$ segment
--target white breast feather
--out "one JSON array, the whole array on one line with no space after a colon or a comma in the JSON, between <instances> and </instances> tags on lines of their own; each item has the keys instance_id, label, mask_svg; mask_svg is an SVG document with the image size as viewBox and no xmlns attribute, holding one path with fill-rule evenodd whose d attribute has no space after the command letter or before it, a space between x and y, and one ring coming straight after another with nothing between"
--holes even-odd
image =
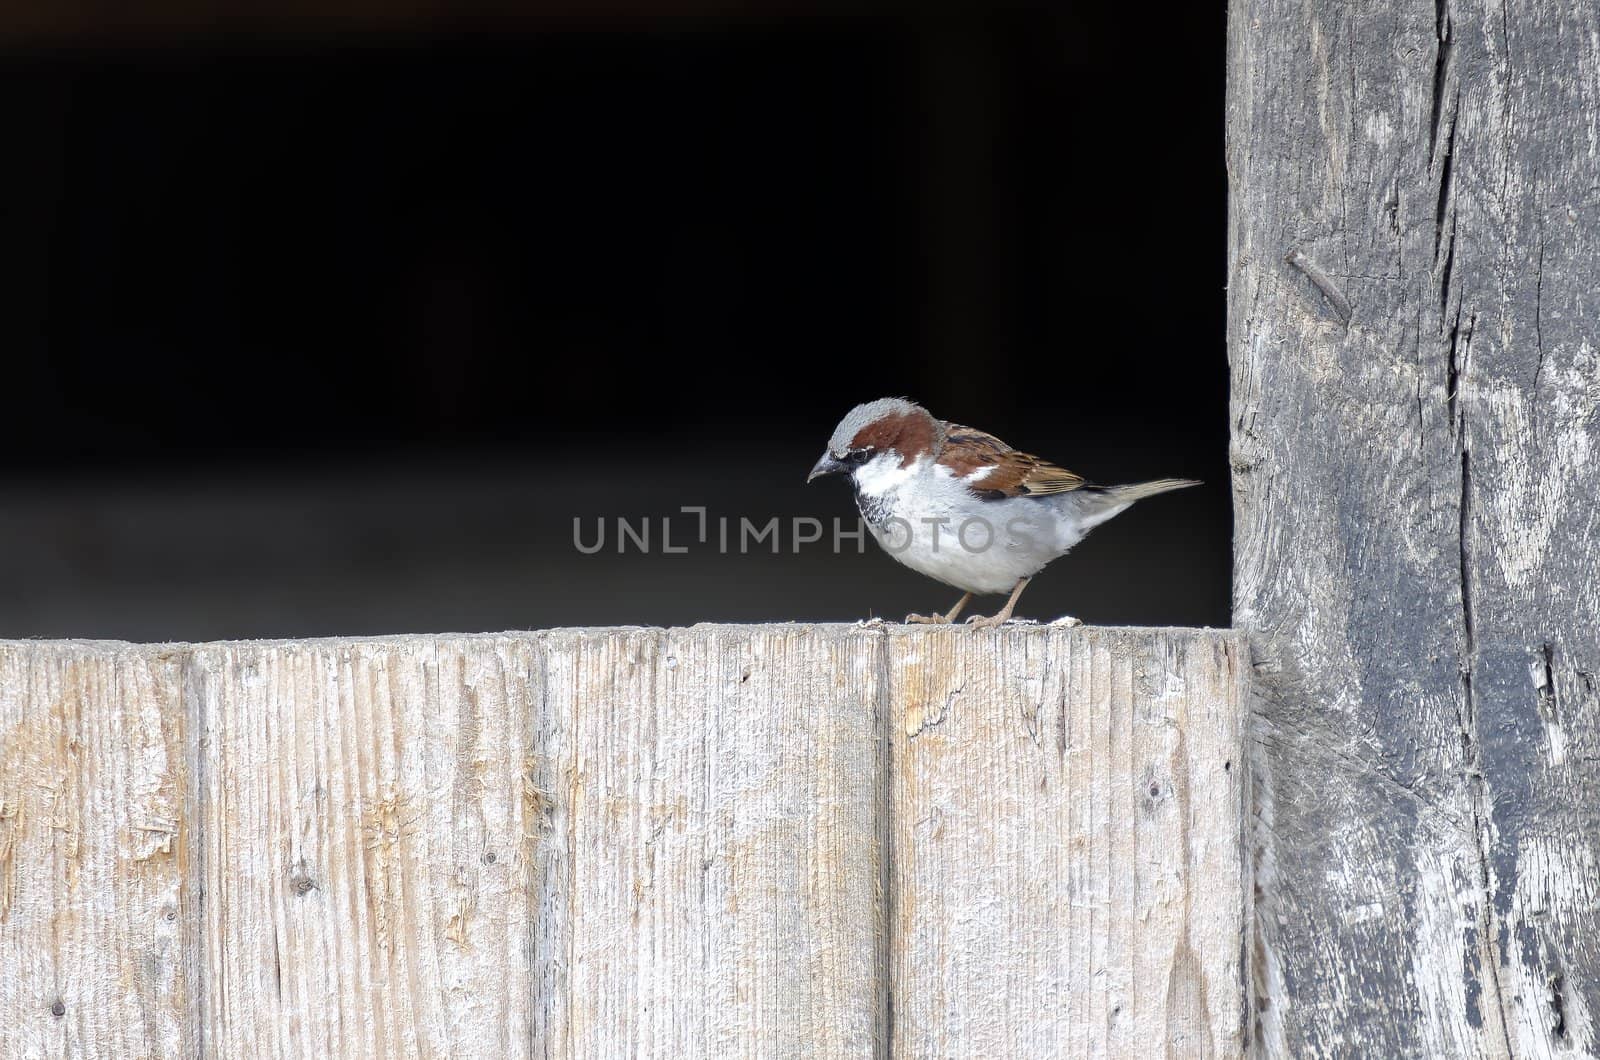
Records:
<instances>
[{"instance_id":1,"label":"white breast feather","mask_svg":"<svg viewBox=\"0 0 1600 1060\"><path fill-rule=\"evenodd\" d=\"M1007 593L1021 577L1030 577L1081 540L1084 532L1054 498L978 499L966 488L994 471L993 467L980 468L962 478L925 456L902 468L895 454L880 454L856 470L853 475L862 500L886 519L882 526L868 521L872 534L891 556L918 572L964 590L979 593Z\"/></svg>"}]
</instances>

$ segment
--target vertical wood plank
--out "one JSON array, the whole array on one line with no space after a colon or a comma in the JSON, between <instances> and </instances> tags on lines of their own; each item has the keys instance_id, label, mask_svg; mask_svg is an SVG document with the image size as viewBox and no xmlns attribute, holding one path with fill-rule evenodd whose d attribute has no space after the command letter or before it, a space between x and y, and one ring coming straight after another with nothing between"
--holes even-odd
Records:
<instances>
[{"instance_id":1,"label":"vertical wood plank","mask_svg":"<svg viewBox=\"0 0 1600 1060\"><path fill-rule=\"evenodd\" d=\"M573 718L572 763L567 767L571 862L567 1056L631 1055L694 1056L870 1055L878 1048L881 948L878 826L881 639L863 630L779 627L555 632L548 645L550 700Z\"/></svg>"},{"instance_id":2,"label":"vertical wood plank","mask_svg":"<svg viewBox=\"0 0 1600 1060\"><path fill-rule=\"evenodd\" d=\"M191 781L181 696L182 654L161 648L71 643L0 643L0 1056L189 1057L198 1055L198 1028L194 1020L196 903L184 876L193 826L185 811Z\"/></svg>"},{"instance_id":3,"label":"vertical wood plank","mask_svg":"<svg viewBox=\"0 0 1600 1060\"><path fill-rule=\"evenodd\" d=\"M1600 157L1593 134L1600 111L1600 7L1554 0L1372 0L1362 4L1231 0L1227 154L1231 193L1229 327L1236 527L1234 620L1254 638L1263 811L1258 832L1260 1035L1267 1056L1600 1056L1600 702L1594 675L1600 671L1600 462Z\"/></svg>"},{"instance_id":4,"label":"vertical wood plank","mask_svg":"<svg viewBox=\"0 0 1600 1060\"><path fill-rule=\"evenodd\" d=\"M528 639L417 637L385 641L215 645L197 649L190 682L202 728L202 870L206 888L205 1037L209 1054L220 1056L438 1056L473 1052L512 1057L529 1055L532 1041L533 897L538 889L538 808L532 785L534 717L540 699L537 643Z\"/></svg>"},{"instance_id":5,"label":"vertical wood plank","mask_svg":"<svg viewBox=\"0 0 1600 1060\"><path fill-rule=\"evenodd\" d=\"M949 629L891 631L889 664L892 717L893 1037L897 1054L909 1056L1222 1057L1239 1055L1244 1045L1244 994L1240 962L1246 901L1241 829L1244 792L1240 643L1212 632L1011 629L980 635Z\"/></svg>"}]
</instances>

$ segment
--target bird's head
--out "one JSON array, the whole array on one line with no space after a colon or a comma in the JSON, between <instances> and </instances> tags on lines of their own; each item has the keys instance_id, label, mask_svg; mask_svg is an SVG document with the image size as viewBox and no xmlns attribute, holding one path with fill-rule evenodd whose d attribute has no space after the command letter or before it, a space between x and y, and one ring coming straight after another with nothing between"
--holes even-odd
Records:
<instances>
[{"instance_id":1,"label":"bird's head","mask_svg":"<svg viewBox=\"0 0 1600 1060\"><path fill-rule=\"evenodd\" d=\"M832 474L850 473L880 458L885 458L900 466L908 465L918 457L935 452L941 439L942 425L922 407L904 398L883 398L854 407L838 424L823 455L816 463L807 477L807 482Z\"/></svg>"}]
</instances>

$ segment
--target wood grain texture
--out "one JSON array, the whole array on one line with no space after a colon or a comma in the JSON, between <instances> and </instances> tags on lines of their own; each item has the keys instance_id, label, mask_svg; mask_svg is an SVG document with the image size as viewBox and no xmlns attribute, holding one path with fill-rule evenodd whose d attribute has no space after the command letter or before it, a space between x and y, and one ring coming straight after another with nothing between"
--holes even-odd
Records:
<instances>
[{"instance_id":1,"label":"wood grain texture","mask_svg":"<svg viewBox=\"0 0 1600 1060\"><path fill-rule=\"evenodd\" d=\"M1236 1053L1244 1023L1240 640L1231 633L1037 628L912 630L878 625L566 630L529 634L141 647L117 644L0 643L0 955L17 974L0 977L0 1001L23 1015L0 1023L5 1056L723 1056L1148 1055L1151 1041L1178 1057Z\"/></svg>"},{"instance_id":2,"label":"wood grain texture","mask_svg":"<svg viewBox=\"0 0 1600 1060\"><path fill-rule=\"evenodd\" d=\"M1244 794L1243 669L1239 644L1214 634L1178 631L1003 630L985 638L948 629L891 635L889 672L893 701L893 984L895 1053L906 1056L1121 1057L1225 1057L1241 1055L1245 1022L1241 958L1246 893L1240 838Z\"/></svg>"},{"instance_id":3,"label":"wood grain texture","mask_svg":"<svg viewBox=\"0 0 1600 1060\"><path fill-rule=\"evenodd\" d=\"M691 630L634 630L552 634L547 644L551 701L573 704L571 759L558 795L569 808L571 884L568 899L567 1035L560 1056L870 1056L878 1030L879 900L878 791L881 636L846 628L821 633L806 627L698 627Z\"/></svg>"},{"instance_id":4,"label":"wood grain texture","mask_svg":"<svg viewBox=\"0 0 1600 1060\"><path fill-rule=\"evenodd\" d=\"M519 638L410 638L386 641L216 645L195 651L189 685L201 728L201 864L205 889L204 1036L208 1052L221 1056L446 1056L467 1050L506 1056L529 1056L538 840L531 737L541 702L537 644Z\"/></svg>"},{"instance_id":5,"label":"wood grain texture","mask_svg":"<svg viewBox=\"0 0 1600 1060\"><path fill-rule=\"evenodd\" d=\"M1388 0L1358 5L1233 0L1230 14L1228 135L1231 205L1229 328L1236 507L1235 622L1252 632L1257 658L1257 837L1259 1038L1268 1056L1588 1056L1600 1051L1600 746L1600 625L1599 471L1593 459L1600 433L1600 147L1600 11L1593 4Z\"/></svg>"},{"instance_id":6,"label":"wood grain texture","mask_svg":"<svg viewBox=\"0 0 1600 1060\"><path fill-rule=\"evenodd\" d=\"M0 643L0 1056L190 1057L199 1054L194 953L199 911L187 866L194 832L181 693L182 655L165 649L71 642L65 643Z\"/></svg>"}]
</instances>

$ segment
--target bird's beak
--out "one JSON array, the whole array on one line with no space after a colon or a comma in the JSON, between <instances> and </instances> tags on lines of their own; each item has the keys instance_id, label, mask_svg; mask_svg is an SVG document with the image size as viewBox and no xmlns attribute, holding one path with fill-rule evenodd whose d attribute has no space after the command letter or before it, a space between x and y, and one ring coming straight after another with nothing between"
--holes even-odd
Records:
<instances>
[{"instance_id":1,"label":"bird's beak","mask_svg":"<svg viewBox=\"0 0 1600 1060\"><path fill-rule=\"evenodd\" d=\"M807 484L819 477L842 472L847 470L847 465L833 457L831 453L825 452L811 470L806 480Z\"/></svg>"}]
</instances>

